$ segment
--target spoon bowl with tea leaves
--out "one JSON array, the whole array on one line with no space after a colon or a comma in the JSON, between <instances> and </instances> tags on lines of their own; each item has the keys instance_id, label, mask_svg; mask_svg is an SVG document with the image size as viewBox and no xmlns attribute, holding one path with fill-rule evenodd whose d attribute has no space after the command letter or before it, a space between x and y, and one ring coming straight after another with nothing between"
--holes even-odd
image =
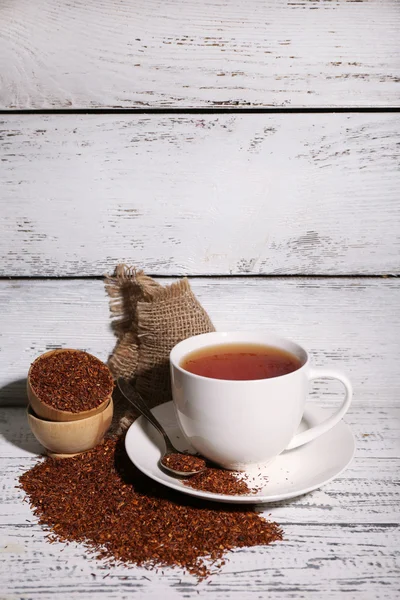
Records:
<instances>
[{"instance_id":1,"label":"spoon bowl with tea leaves","mask_svg":"<svg viewBox=\"0 0 400 600\"><path fill-rule=\"evenodd\" d=\"M118 378L117 383L119 389L123 395L143 417L147 419L163 437L165 446L165 450L159 461L162 468L177 477L190 477L203 471L206 467L206 463L204 459L198 456L188 453L179 451L172 443L169 437L160 423L152 413L138 392L132 387L128 381L122 378Z\"/></svg>"}]
</instances>

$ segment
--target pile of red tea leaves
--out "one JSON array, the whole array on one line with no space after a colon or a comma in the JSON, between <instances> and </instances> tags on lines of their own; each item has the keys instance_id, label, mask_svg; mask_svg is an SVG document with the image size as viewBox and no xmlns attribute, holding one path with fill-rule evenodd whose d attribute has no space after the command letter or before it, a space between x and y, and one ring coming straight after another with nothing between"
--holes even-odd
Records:
<instances>
[{"instance_id":1,"label":"pile of red tea leaves","mask_svg":"<svg viewBox=\"0 0 400 600\"><path fill-rule=\"evenodd\" d=\"M161 464L176 471L183 473L196 472L205 469L206 465L206 461L202 458L191 454L169 453L164 456L161 461Z\"/></svg>"},{"instance_id":2,"label":"pile of red tea leaves","mask_svg":"<svg viewBox=\"0 0 400 600\"><path fill-rule=\"evenodd\" d=\"M247 482L249 477L237 472L228 470L218 467L207 467L202 471L182 481L187 486L197 490L209 492L222 495L245 495L256 494L260 488L254 486L250 488Z\"/></svg>"},{"instance_id":3,"label":"pile of red tea leaves","mask_svg":"<svg viewBox=\"0 0 400 600\"><path fill-rule=\"evenodd\" d=\"M98 558L108 560L111 564L126 563L150 568L154 567L179 566L201 579L209 575L212 568L224 565L224 557L230 549L263 545L282 539L282 531L276 523L270 522L251 510L240 505L232 506L209 503L177 493L147 478L133 466L125 452L123 438L108 440L91 451L74 457L62 460L47 458L20 477L20 483L39 522L49 531L49 541L81 542Z\"/></svg>"},{"instance_id":4,"label":"pile of red tea leaves","mask_svg":"<svg viewBox=\"0 0 400 600\"><path fill-rule=\"evenodd\" d=\"M75 413L92 409L103 403L112 392L114 385L113 378L107 366L95 357L83 351L71 350L64 351L60 350L52 354L41 357L32 364L30 372L30 382L33 389L42 402L56 409Z\"/></svg>"}]
</instances>

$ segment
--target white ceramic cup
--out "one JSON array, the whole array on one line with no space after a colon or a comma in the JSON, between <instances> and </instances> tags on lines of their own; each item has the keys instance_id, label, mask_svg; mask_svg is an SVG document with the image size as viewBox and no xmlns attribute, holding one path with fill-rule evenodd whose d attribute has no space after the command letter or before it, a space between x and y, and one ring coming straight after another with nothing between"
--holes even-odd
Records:
<instances>
[{"instance_id":1,"label":"white ceramic cup","mask_svg":"<svg viewBox=\"0 0 400 600\"><path fill-rule=\"evenodd\" d=\"M177 344L171 351L170 358L172 393L177 420L184 435L197 452L226 469L245 470L270 461L286 449L292 449L311 441L330 429L342 419L350 406L352 395L352 385L345 375L330 369L315 369L311 367L308 353L299 345L287 339L263 332L214 332L191 337ZM302 366L294 372L273 378L253 380L226 380L204 377L188 372L180 366L186 355L200 348L231 343L253 343L276 347L290 352L299 358ZM328 378L339 380L345 386L345 397L337 411L321 423L295 435L303 415L308 395L310 380Z\"/></svg>"}]
</instances>

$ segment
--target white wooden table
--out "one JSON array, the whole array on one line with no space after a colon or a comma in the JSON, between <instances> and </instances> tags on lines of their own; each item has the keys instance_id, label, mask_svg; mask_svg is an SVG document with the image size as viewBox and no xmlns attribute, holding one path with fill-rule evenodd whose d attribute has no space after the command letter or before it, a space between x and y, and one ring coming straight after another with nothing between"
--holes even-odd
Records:
<instances>
[{"instance_id":1,"label":"white wooden table","mask_svg":"<svg viewBox=\"0 0 400 600\"><path fill-rule=\"evenodd\" d=\"M3 0L0 5L0 446L0 600L61 600L98 598L233 599L392 599L400 597L399 549L400 457L399 352L400 348L399 219L399 160L400 4L395 0L276 0L152 1L108 0L95 4L80 0ZM109 575L77 545L49 544L16 486L19 475L33 465L41 449L26 427L24 382L29 364L40 353L57 345L87 349L105 360L114 345L102 275L124 260L167 282L185 274L218 329L270 329L297 339L311 351L315 365L345 369L353 381L356 396L346 419L357 439L356 459L342 475L319 490L291 501L263 507L285 530L283 543L233 552L221 572L200 584L176 569L157 573L134 568L113 568ZM315 384L311 400L332 411L342 391L333 384Z\"/></svg>"}]
</instances>

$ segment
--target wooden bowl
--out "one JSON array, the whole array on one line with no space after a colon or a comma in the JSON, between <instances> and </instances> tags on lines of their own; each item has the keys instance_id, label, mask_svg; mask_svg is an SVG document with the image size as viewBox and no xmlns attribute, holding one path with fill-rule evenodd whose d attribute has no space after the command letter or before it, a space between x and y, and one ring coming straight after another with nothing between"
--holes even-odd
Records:
<instances>
[{"instance_id":1,"label":"wooden bowl","mask_svg":"<svg viewBox=\"0 0 400 600\"><path fill-rule=\"evenodd\" d=\"M105 397L103 402L98 406L89 410L78 412L74 412L57 409L43 402L35 392L31 384L30 377L32 366L38 361L47 356L62 352L80 352L73 349L55 349L40 355L32 364L29 370L27 380L27 393L30 404L34 412L37 416L47 420L60 422L81 420L91 416L93 416L102 412L110 400L112 392ZM89 355L98 360L100 360L92 355Z\"/></svg>"},{"instance_id":2,"label":"wooden bowl","mask_svg":"<svg viewBox=\"0 0 400 600\"><path fill-rule=\"evenodd\" d=\"M67 422L59 422L49 421L38 417L33 411L31 406L28 407L27 414L30 427L37 440L51 453L68 455L80 453L88 450L94 447L102 441L111 424L113 413L113 402L111 398L102 412L83 419Z\"/></svg>"}]
</instances>

